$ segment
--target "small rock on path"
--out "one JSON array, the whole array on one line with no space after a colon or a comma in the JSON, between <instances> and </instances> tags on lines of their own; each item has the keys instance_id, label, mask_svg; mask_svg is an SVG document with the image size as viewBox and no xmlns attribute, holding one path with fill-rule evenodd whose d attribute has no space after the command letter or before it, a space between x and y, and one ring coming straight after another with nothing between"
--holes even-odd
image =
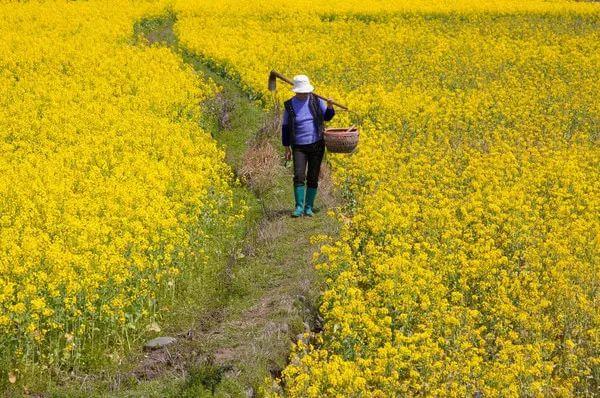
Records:
<instances>
[{"instance_id":1,"label":"small rock on path","mask_svg":"<svg viewBox=\"0 0 600 398\"><path fill-rule=\"evenodd\" d=\"M161 336L163 337L158 337L147 341L143 348L146 350L154 350L159 349L172 344L176 342L176 340L174 337L166 336Z\"/></svg>"}]
</instances>

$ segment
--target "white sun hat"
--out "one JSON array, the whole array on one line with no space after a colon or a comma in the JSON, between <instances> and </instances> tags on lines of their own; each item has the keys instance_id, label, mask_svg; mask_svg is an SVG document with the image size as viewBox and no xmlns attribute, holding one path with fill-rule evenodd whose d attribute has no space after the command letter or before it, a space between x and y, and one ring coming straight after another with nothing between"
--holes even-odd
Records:
<instances>
[{"instance_id":1,"label":"white sun hat","mask_svg":"<svg viewBox=\"0 0 600 398\"><path fill-rule=\"evenodd\" d=\"M309 78L305 75L297 75L293 77L293 86L292 91L296 93L308 93L313 92L314 88L310 83Z\"/></svg>"}]
</instances>

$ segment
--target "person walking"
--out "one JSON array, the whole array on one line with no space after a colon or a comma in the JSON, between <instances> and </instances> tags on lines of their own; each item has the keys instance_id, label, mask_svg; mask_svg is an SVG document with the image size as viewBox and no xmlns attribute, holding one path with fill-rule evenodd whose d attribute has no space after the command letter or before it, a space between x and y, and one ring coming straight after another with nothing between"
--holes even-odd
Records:
<instances>
[{"instance_id":1,"label":"person walking","mask_svg":"<svg viewBox=\"0 0 600 398\"><path fill-rule=\"evenodd\" d=\"M285 160L293 158L294 172L293 182L294 186L295 209L292 214L293 217L299 217L303 215L314 216L314 203L317 193L320 168L325 149L324 138L324 122L331 120L335 114L332 98L325 101L312 94L314 88L306 75L298 75L293 77L293 86L292 91L296 94L284 103L284 108L282 124L282 143L285 148Z\"/></svg>"}]
</instances>

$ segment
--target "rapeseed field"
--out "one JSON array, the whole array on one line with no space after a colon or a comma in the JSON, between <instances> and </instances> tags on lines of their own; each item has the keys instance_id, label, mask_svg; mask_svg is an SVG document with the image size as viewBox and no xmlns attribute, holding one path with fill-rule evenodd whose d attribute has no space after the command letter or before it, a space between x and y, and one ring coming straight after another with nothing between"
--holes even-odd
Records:
<instances>
[{"instance_id":1,"label":"rapeseed field","mask_svg":"<svg viewBox=\"0 0 600 398\"><path fill-rule=\"evenodd\" d=\"M273 103L265 82L269 70L310 75L319 92L347 103L358 115L339 113L337 125L360 124L361 142L354 156L330 155L336 181L348 198L342 233L316 255L316 263L327 281L320 308L325 320L324 330L311 343L299 342L283 377L286 397L354 396L503 396L592 396L598 392L600 333L599 293L600 263L600 101L600 10L596 4L560 2L421 2L417 1L273 2L222 2L211 7L185 1L175 3L180 16L176 29L182 43L218 64L226 74L241 81L248 91L262 96L267 107Z\"/></svg>"},{"instance_id":2,"label":"rapeseed field","mask_svg":"<svg viewBox=\"0 0 600 398\"><path fill-rule=\"evenodd\" d=\"M232 187L235 183L230 167L224 163L224 154L208 134L197 126L201 102L218 92L216 85L199 77L167 48L133 46L133 24L145 15L160 11L165 5L134 2L83 2L53 1L0 4L0 229L0 361L3 381L18 378L18 370L28 369L85 368L127 350L134 336L155 320L175 290L180 275L200 272L207 263L211 250L210 235L220 230L225 240L238 219L244 215L244 204L233 203Z\"/></svg>"},{"instance_id":3,"label":"rapeseed field","mask_svg":"<svg viewBox=\"0 0 600 398\"><path fill-rule=\"evenodd\" d=\"M224 239L232 234L247 208L234 201L235 178L215 142L198 125L201 102L219 91L213 83L196 75L168 48L135 46L132 42L134 23L147 15L159 15L168 7L178 17L174 28L179 42L270 108L291 94L280 88L275 95L267 91L267 75L272 68L288 75L307 73L319 92L347 104L355 113L337 112L336 125L358 124L361 135L358 151L351 155L327 155L345 204L335 213L344 225L339 236L316 237L326 243L313 259L325 282L320 311L324 319L323 331L297 342L280 380L266 381L263 393L268 396L310 397L477 396L491 397L596 396L600 387L600 75L600 8L597 3L557 1L486 1L354 0L329 2L265 0L111 2L37 2L0 4L0 332L1 360L12 380L21 368L87 366L103 347L116 344L127 348L131 336L161 314L162 302L186 272L208 266L214 230Z\"/></svg>"}]
</instances>

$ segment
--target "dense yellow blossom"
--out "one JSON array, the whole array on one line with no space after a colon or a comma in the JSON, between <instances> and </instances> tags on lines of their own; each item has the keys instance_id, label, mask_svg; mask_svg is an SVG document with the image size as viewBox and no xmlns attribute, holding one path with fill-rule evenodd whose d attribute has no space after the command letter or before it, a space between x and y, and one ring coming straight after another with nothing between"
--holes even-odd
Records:
<instances>
[{"instance_id":1,"label":"dense yellow blossom","mask_svg":"<svg viewBox=\"0 0 600 398\"><path fill-rule=\"evenodd\" d=\"M294 397L384 397L408 395L469 396L478 391L485 396L570 396L596 393L599 385L600 315L600 100L600 8L598 4L565 2L383 1L225 1L206 4L182 0L174 4L179 17L175 28L182 43L205 57L270 104L265 78L272 68L289 75L305 72L316 84L319 92L349 104L361 117L338 113L336 124L361 123L361 142L354 156L332 156L335 179L344 193L350 218L339 238L323 248L317 264L327 283L321 308L326 323L315 345L298 344L284 373L286 395Z\"/></svg>"},{"instance_id":2,"label":"dense yellow blossom","mask_svg":"<svg viewBox=\"0 0 600 398\"><path fill-rule=\"evenodd\" d=\"M216 230L227 231L241 214L233 213L232 174L214 140L197 126L201 101L217 92L214 84L201 79L168 48L134 46L132 39L134 22L144 15L162 10L163 5L138 2L86 2L54 1L50 2L3 3L0 7L0 192L0 343L2 364L36 363L46 365L75 361L83 351L124 338L128 328L138 328L160 309L156 301L185 267L202 267L207 258L202 254L208 242L204 237Z\"/></svg>"}]
</instances>

